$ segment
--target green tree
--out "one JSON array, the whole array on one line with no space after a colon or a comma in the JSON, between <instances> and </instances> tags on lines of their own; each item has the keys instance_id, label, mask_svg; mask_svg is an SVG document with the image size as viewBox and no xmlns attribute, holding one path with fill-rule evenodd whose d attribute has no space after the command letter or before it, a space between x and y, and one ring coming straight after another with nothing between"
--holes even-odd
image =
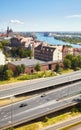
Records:
<instances>
[{"instance_id":1,"label":"green tree","mask_svg":"<svg viewBox=\"0 0 81 130\"><path fill-rule=\"evenodd\" d=\"M75 71L77 66L78 68L78 59L76 55L72 60L72 67Z\"/></svg>"},{"instance_id":2,"label":"green tree","mask_svg":"<svg viewBox=\"0 0 81 130\"><path fill-rule=\"evenodd\" d=\"M24 58L28 56L27 52L28 51L23 48L20 48L19 51L19 56L22 58Z\"/></svg>"},{"instance_id":3,"label":"green tree","mask_svg":"<svg viewBox=\"0 0 81 130\"><path fill-rule=\"evenodd\" d=\"M23 64L21 64L21 73L25 73L26 66Z\"/></svg>"},{"instance_id":4,"label":"green tree","mask_svg":"<svg viewBox=\"0 0 81 130\"><path fill-rule=\"evenodd\" d=\"M71 62L74 56L72 54L68 54L68 56L67 54L65 58L70 60Z\"/></svg>"},{"instance_id":5,"label":"green tree","mask_svg":"<svg viewBox=\"0 0 81 130\"><path fill-rule=\"evenodd\" d=\"M81 69L81 56L79 54L77 57L77 60L78 58L77 63L78 67L80 67Z\"/></svg>"},{"instance_id":6,"label":"green tree","mask_svg":"<svg viewBox=\"0 0 81 130\"><path fill-rule=\"evenodd\" d=\"M32 55L32 50L28 50L27 52L27 56L31 58L33 54Z\"/></svg>"},{"instance_id":7,"label":"green tree","mask_svg":"<svg viewBox=\"0 0 81 130\"><path fill-rule=\"evenodd\" d=\"M4 65L0 65L0 80L4 80L4 70L3 72Z\"/></svg>"},{"instance_id":8,"label":"green tree","mask_svg":"<svg viewBox=\"0 0 81 130\"><path fill-rule=\"evenodd\" d=\"M8 64L5 64L3 68L3 70L4 72L9 69Z\"/></svg>"},{"instance_id":9,"label":"green tree","mask_svg":"<svg viewBox=\"0 0 81 130\"><path fill-rule=\"evenodd\" d=\"M69 59L65 58L63 62L65 70L66 69L71 68L71 61Z\"/></svg>"},{"instance_id":10,"label":"green tree","mask_svg":"<svg viewBox=\"0 0 81 130\"><path fill-rule=\"evenodd\" d=\"M8 46L9 44L8 40L3 40L2 42L1 40L2 46Z\"/></svg>"},{"instance_id":11,"label":"green tree","mask_svg":"<svg viewBox=\"0 0 81 130\"><path fill-rule=\"evenodd\" d=\"M58 72L60 68L60 66L58 62L56 65L55 71Z\"/></svg>"},{"instance_id":12,"label":"green tree","mask_svg":"<svg viewBox=\"0 0 81 130\"><path fill-rule=\"evenodd\" d=\"M39 63L38 62L35 66L35 70L38 71L42 70L41 69L41 64Z\"/></svg>"},{"instance_id":13,"label":"green tree","mask_svg":"<svg viewBox=\"0 0 81 130\"><path fill-rule=\"evenodd\" d=\"M16 75L19 76L21 72L21 65L17 65L16 68Z\"/></svg>"},{"instance_id":14,"label":"green tree","mask_svg":"<svg viewBox=\"0 0 81 130\"><path fill-rule=\"evenodd\" d=\"M13 75L13 74L12 70L8 69L5 71L5 78L6 80L10 79Z\"/></svg>"},{"instance_id":15,"label":"green tree","mask_svg":"<svg viewBox=\"0 0 81 130\"><path fill-rule=\"evenodd\" d=\"M0 48L2 48L2 45L0 41Z\"/></svg>"}]
</instances>

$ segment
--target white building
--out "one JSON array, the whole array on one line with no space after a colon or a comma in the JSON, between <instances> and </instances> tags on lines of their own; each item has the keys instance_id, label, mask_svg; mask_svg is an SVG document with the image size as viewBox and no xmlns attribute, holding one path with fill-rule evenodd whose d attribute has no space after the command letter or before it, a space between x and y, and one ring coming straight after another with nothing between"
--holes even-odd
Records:
<instances>
[{"instance_id":1,"label":"white building","mask_svg":"<svg viewBox=\"0 0 81 130\"><path fill-rule=\"evenodd\" d=\"M62 61L62 46L56 46L56 48L54 52L53 53L53 61Z\"/></svg>"},{"instance_id":2,"label":"white building","mask_svg":"<svg viewBox=\"0 0 81 130\"><path fill-rule=\"evenodd\" d=\"M1 49L0 50L0 65L4 65L5 63L5 55L3 53Z\"/></svg>"},{"instance_id":3,"label":"white building","mask_svg":"<svg viewBox=\"0 0 81 130\"><path fill-rule=\"evenodd\" d=\"M62 61L62 46L52 46L56 48L54 52L53 53L53 61Z\"/></svg>"}]
</instances>

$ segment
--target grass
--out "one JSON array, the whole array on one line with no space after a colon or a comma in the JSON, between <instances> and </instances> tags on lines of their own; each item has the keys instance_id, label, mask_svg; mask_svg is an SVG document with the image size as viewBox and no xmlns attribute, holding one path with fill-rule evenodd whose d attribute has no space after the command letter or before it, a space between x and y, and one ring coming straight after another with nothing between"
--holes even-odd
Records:
<instances>
[{"instance_id":1,"label":"grass","mask_svg":"<svg viewBox=\"0 0 81 130\"><path fill-rule=\"evenodd\" d=\"M56 124L56 123L67 120L67 119L71 118L80 114L79 112L75 113L68 112L68 113L63 114L56 117L51 118L45 117L45 119L44 120L40 122L34 123L27 125L17 128L14 129L16 130L40 130L40 129L50 125ZM65 130L65 129L64 128L64 130Z\"/></svg>"},{"instance_id":2,"label":"grass","mask_svg":"<svg viewBox=\"0 0 81 130\"><path fill-rule=\"evenodd\" d=\"M16 130L39 130L41 127L42 129L41 122L37 123L36 123L22 127L15 129Z\"/></svg>"},{"instance_id":3,"label":"grass","mask_svg":"<svg viewBox=\"0 0 81 130\"><path fill-rule=\"evenodd\" d=\"M73 72L73 70L71 69L61 69L63 70L59 73L63 74Z\"/></svg>"},{"instance_id":4,"label":"grass","mask_svg":"<svg viewBox=\"0 0 81 130\"><path fill-rule=\"evenodd\" d=\"M16 78L12 78L9 80L4 80L0 81L0 85L11 83L16 82L18 82L18 79Z\"/></svg>"}]
</instances>

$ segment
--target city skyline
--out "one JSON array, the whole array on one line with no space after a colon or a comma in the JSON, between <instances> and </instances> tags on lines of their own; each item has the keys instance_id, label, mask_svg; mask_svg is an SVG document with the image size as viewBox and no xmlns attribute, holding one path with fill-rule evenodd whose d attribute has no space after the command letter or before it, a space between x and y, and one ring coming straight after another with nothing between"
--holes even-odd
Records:
<instances>
[{"instance_id":1,"label":"city skyline","mask_svg":"<svg viewBox=\"0 0 81 130\"><path fill-rule=\"evenodd\" d=\"M0 1L0 6L1 4L0 11L0 31L5 31L7 26L11 27L13 30L14 31L81 31L81 9L80 4L81 6L81 0L67 0L69 1L63 0L12 0L4 0Z\"/></svg>"}]
</instances>

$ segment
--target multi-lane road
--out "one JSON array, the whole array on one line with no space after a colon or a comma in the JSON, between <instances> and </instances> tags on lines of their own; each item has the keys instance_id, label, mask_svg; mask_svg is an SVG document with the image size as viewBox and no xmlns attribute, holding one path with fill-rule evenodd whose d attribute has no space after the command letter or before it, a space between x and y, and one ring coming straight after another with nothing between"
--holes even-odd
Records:
<instances>
[{"instance_id":1,"label":"multi-lane road","mask_svg":"<svg viewBox=\"0 0 81 130\"><path fill-rule=\"evenodd\" d=\"M75 98L81 98L78 96L79 97L75 97L72 95L77 95L75 94L81 91L81 81L76 82L78 83L74 83L67 85L63 86L63 87L61 86L58 88L44 94L37 96L34 97L30 99L25 100L15 103L11 103L10 105L3 107L0 108L0 127L1 129L8 126L19 124L26 121L26 122L39 117L43 116L47 114L64 108L72 105L77 103L79 102L72 100ZM39 80L33 81L26 83L28 82L24 82L17 84L13 84L10 86L6 88L0 90L0 99L8 97L12 97L16 95L24 93L38 90L42 89L47 88L58 85L62 85L64 83L70 82L74 81L79 80L81 79L81 71L77 71L69 74L62 75L55 77L44 78ZM68 99L66 98L69 97ZM15 99L10 99L13 100Z\"/></svg>"},{"instance_id":2,"label":"multi-lane road","mask_svg":"<svg viewBox=\"0 0 81 130\"><path fill-rule=\"evenodd\" d=\"M44 78L37 81L37 80L33 82L32 81L27 83L28 82L24 82L19 84L15 84L11 85L11 88L10 85L8 89L8 87L4 89L1 89L0 92L0 99L13 96L15 95L19 95L20 94L29 92L38 90L42 89L47 88L61 84L74 81L76 80L80 80L81 78L81 71L77 71L67 74L54 77Z\"/></svg>"},{"instance_id":3,"label":"multi-lane road","mask_svg":"<svg viewBox=\"0 0 81 130\"><path fill-rule=\"evenodd\" d=\"M13 125L21 124L21 123L30 121L37 118L53 112L59 110L60 110L67 107L72 105L76 103L78 103L73 101L74 98L71 98L66 100L54 101L48 102L44 104L42 104L36 107L29 109L28 110L27 106L21 108L20 106L19 109L12 111L12 113L6 113L6 116L5 114L3 119L2 117L0 120L0 127L1 129L6 127L6 126L8 127L12 125L15 126Z\"/></svg>"},{"instance_id":4,"label":"multi-lane road","mask_svg":"<svg viewBox=\"0 0 81 130\"><path fill-rule=\"evenodd\" d=\"M70 97L72 95L76 92L79 92L81 90L80 83L81 85L80 81L79 83L75 83L71 85L66 86L62 88L59 88L45 94L40 95L30 99L22 101L17 103L11 104L2 108L0 108L0 126L1 128L5 126L11 125L11 123L20 123L25 121L29 121L38 117L40 117L44 115L52 112L55 111L59 110L65 107L69 106L73 104L77 103L79 102L72 100L75 98L81 98L79 97ZM26 104L26 106L20 107L21 104ZM69 98L67 99L68 96Z\"/></svg>"}]
</instances>

